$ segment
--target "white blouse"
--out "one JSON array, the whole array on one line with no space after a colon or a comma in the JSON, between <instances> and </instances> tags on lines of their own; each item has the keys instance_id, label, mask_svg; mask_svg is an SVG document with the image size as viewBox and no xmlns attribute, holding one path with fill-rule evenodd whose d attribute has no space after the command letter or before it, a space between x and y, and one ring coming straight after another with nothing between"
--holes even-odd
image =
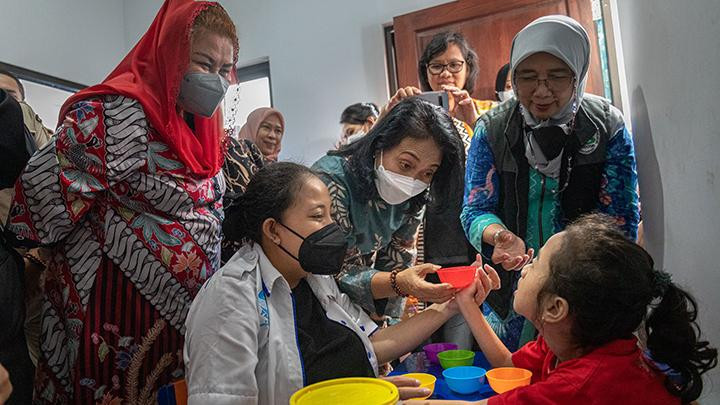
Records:
<instances>
[{"instance_id":1,"label":"white blouse","mask_svg":"<svg viewBox=\"0 0 720 405\"><path fill-rule=\"evenodd\" d=\"M287 404L291 395L304 386L302 366L290 286L265 255L258 244L243 246L224 267L207 281L193 301L186 322L186 337L184 355L189 398L187 404ZM330 319L346 326L358 334L366 349L371 366L377 371L377 360L369 337L378 327L361 308L351 302L348 296L340 292L332 276L309 275L306 280Z\"/></svg>"}]
</instances>

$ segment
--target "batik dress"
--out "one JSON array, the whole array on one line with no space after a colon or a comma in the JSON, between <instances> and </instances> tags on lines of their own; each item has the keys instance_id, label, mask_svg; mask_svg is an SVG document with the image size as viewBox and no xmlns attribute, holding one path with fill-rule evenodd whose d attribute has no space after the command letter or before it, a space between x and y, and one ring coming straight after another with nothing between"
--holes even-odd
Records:
<instances>
[{"instance_id":1,"label":"batik dress","mask_svg":"<svg viewBox=\"0 0 720 405\"><path fill-rule=\"evenodd\" d=\"M224 175L226 186L226 191L223 200L224 207L228 207L240 196L245 192L248 185L253 176L265 165L271 162L264 159L263 155L257 146L249 140L245 139L236 139L232 137L226 137L226 147L225 158L222 170ZM241 241L235 241L227 239L223 239L222 244L222 265L229 261L242 245ZM232 213L226 213L227 217L231 218Z\"/></svg>"},{"instance_id":2,"label":"batik dress","mask_svg":"<svg viewBox=\"0 0 720 405\"><path fill-rule=\"evenodd\" d=\"M9 221L9 229L27 241L53 247L44 293L41 350L35 385L35 402L57 404L120 403L142 404L154 403L157 387L183 376L182 352L185 318L192 300L203 283L219 267L224 179L221 172L210 178L193 178L150 125L140 102L121 96L103 96L74 103L67 115L66 123L48 144L33 156L17 184Z\"/></svg>"},{"instance_id":3,"label":"batik dress","mask_svg":"<svg viewBox=\"0 0 720 405\"><path fill-rule=\"evenodd\" d=\"M368 201L362 198L363 193L349 171L344 157L327 155L321 158L312 167L328 188L331 199L331 213L334 220L345 233L348 244L348 251L341 271L336 277L340 290L348 295L354 303L358 304L376 320L386 320L393 324L399 321L405 308L406 299L402 297L392 297L384 299L375 299L372 294L371 281L375 274L381 271L389 272L395 269L403 270L414 265L416 258L415 238L421 221L425 213L425 207L416 212L409 212L410 202L394 205L388 204L377 195Z\"/></svg>"}]
</instances>

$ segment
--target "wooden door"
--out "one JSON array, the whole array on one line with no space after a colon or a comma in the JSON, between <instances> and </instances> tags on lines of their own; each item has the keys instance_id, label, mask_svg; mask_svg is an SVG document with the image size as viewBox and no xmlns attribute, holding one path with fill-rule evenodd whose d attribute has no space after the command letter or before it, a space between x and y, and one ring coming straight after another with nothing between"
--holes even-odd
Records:
<instances>
[{"instance_id":1,"label":"wooden door","mask_svg":"<svg viewBox=\"0 0 720 405\"><path fill-rule=\"evenodd\" d=\"M591 0L459 0L453 2L414 12L394 18L395 44L397 59L398 85L403 86L419 86L418 61L426 45L436 33L448 30L462 33L479 56L479 73L473 96L478 99L495 99L495 78L500 67L509 62L512 41L517 32L536 18L552 14L562 14L570 16L580 22L588 32L591 44L591 63L586 92L603 95L603 86L597 37L592 19Z\"/></svg>"}]
</instances>

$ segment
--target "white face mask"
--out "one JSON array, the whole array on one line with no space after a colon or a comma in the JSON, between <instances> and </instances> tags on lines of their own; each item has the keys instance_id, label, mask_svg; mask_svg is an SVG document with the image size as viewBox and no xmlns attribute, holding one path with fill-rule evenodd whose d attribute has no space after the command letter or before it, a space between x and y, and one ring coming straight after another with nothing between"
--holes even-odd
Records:
<instances>
[{"instance_id":1,"label":"white face mask","mask_svg":"<svg viewBox=\"0 0 720 405\"><path fill-rule=\"evenodd\" d=\"M510 98L514 97L514 92L511 88L510 90L507 90L500 92L497 93L500 101L503 102L510 99Z\"/></svg>"},{"instance_id":2,"label":"white face mask","mask_svg":"<svg viewBox=\"0 0 720 405\"><path fill-rule=\"evenodd\" d=\"M430 187L430 185L422 181L387 170L382 164L382 153L381 151L380 163L375 170L376 177L375 182L376 187L381 198L389 204L394 205L400 204L418 195Z\"/></svg>"},{"instance_id":3,"label":"white face mask","mask_svg":"<svg viewBox=\"0 0 720 405\"><path fill-rule=\"evenodd\" d=\"M358 140L366 134L365 132L361 130L352 135L348 136L346 140L346 144L350 144Z\"/></svg>"}]
</instances>

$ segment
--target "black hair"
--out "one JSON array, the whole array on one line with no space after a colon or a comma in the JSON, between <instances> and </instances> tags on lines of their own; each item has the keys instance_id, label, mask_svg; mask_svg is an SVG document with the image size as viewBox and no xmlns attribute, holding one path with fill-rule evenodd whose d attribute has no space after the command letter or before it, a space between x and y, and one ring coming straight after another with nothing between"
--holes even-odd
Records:
<instances>
[{"instance_id":1,"label":"black hair","mask_svg":"<svg viewBox=\"0 0 720 405\"><path fill-rule=\"evenodd\" d=\"M22 100L25 100L25 90L23 85L17 76L13 73L9 71L4 69L0 69L0 75L4 75L9 77L13 79L17 84L20 90Z\"/></svg>"},{"instance_id":2,"label":"black hair","mask_svg":"<svg viewBox=\"0 0 720 405\"><path fill-rule=\"evenodd\" d=\"M475 51L469 45L466 40L460 33L454 32L442 32L433 36L431 40L426 46L418 64L418 72L420 80L421 89L424 91L431 91L432 89L429 82L427 69L428 65L432 59L446 51L450 44L458 46L465 60L468 70L465 85L463 89L468 91L472 95L478 74L478 57Z\"/></svg>"},{"instance_id":3,"label":"black hair","mask_svg":"<svg viewBox=\"0 0 720 405\"><path fill-rule=\"evenodd\" d=\"M360 198L364 198L365 202L377 197L378 193L374 183L375 175L375 157L377 152L394 147L407 137L419 139L433 139L442 152L442 162L433 177L430 193L421 193L410 200L409 214L417 213L433 197L452 195L462 186L465 160L463 144L451 118L445 110L417 97L411 97L401 101L374 125L368 134L356 141L328 154L347 157L347 164L349 171L361 192Z\"/></svg>"},{"instance_id":4,"label":"black hair","mask_svg":"<svg viewBox=\"0 0 720 405\"><path fill-rule=\"evenodd\" d=\"M703 386L701 375L717 365L717 350L706 341L699 340L700 332L697 322L697 304L691 295L670 281L668 274L654 269L652 257L641 247L626 237L616 226L611 218L600 214L592 214L580 218L566 228L560 247L550 260L548 279L538 295L538 308L546 295L555 294L567 300L573 325L571 331L574 341L581 349L590 350L615 340L631 338L644 319L648 338L647 345L653 361L665 364L681 375L681 382L666 381L667 390L685 402L691 402L699 397Z\"/></svg>"},{"instance_id":5,"label":"black hair","mask_svg":"<svg viewBox=\"0 0 720 405\"><path fill-rule=\"evenodd\" d=\"M349 106L341 113L340 124L356 124L361 125L366 123L370 117L377 118L379 114L379 110L376 104L372 103L357 103Z\"/></svg>"},{"instance_id":6,"label":"black hair","mask_svg":"<svg viewBox=\"0 0 720 405\"><path fill-rule=\"evenodd\" d=\"M505 90L505 86L508 77L510 66L509 64L504 64L498 71L496 79L495 88L496 94L501 92Z\"/></svg>"},{"instance_id":7,"label":"black hair","mask_svg":"<svg viewBox=\"0 0 720 405\"><path fill-rule=\"evenodd\" d=\"M225 219L223 223L223 232L226 240L236 241L251 240L259 244L262 239L262 225L267 218L281 219L284 212L294 204L298 197L298 193L308 177L317 177L311 169L299 164L287 162L278 162L266 166L259 170L251 179L244 194L232 198L232 205L225 208Z\"/></svg>"}]
</instances>

